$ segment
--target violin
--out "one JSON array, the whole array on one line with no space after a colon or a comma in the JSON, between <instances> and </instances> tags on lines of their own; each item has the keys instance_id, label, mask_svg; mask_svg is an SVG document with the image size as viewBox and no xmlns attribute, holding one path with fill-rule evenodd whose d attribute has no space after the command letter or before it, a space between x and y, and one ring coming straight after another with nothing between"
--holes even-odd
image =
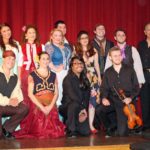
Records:
<instances>
[{"instance_id":1,"label":"violin","mask_svg":"<svg viewBox=\"0 0 150 150\"><path fill-rule=\"evenodd\" d=\"M142 119L136 114L136 110L134 105L130 103L131 104L125 104L125 105L123 109L124 114L128 117L128 121L127 122L129 130L130 129L134 129L137 125L139 127L143 125ZM116 93L119 94L119 98L123 101L126 97L123 90L120 90ZM116 89L115 90L116 92Z\"/></svg>"}]
</instances>

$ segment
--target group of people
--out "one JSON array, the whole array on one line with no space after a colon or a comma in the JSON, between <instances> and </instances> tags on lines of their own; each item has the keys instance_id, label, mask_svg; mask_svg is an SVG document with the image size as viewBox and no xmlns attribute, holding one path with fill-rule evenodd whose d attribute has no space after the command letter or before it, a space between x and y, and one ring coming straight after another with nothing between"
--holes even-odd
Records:
<instances>
[{"instance_id":1,"label":"group of people","mask_svg":"<svg viewBox=\"0 0 150 150\"><path fill-rule=\"evenodd\" d=\"M123 136L128 135L128 129L127 118L123 111L123 106L131 103L135 103L137 96L141 96L141 102L143 125L145 130L150 128L150 96L149 92L150 86L150 23L146 23L144 31L146 39L138 44L138 50L134 47L126 44L126 32L122 29L116 29L114 36L116 44L106 38L105 27L101 24L96 25L94 32L95 36L92 42L87 31L80 31L77 36L77 41L75 46L66 39L66 25L64 21L60 20L54 24L54 28L50 33L48 42L44 45L40 43L38 30L35 26L31 25L24 26L21 45L13 39L11 29L9 25L5 23L0 25L0 76L1 80L0 85L0 114L1 118L0 129L0 137L11 138L31 138L35 137L42 138L56 138L64 136L73 137L80 135L84 136L97 133L100 126L105 127L106 133L110 135L110 131L115 132L116 135ZM122 102L118 93L121 89L125 94ZM19 130L16 129L19 124Z\"/></svg>"}]
</instances>

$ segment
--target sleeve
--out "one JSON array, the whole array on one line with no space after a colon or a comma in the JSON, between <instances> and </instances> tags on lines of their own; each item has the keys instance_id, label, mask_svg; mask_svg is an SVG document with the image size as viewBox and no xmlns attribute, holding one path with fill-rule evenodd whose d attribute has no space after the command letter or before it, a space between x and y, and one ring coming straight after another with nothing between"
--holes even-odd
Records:
<instances>
[{"instance_id":1,"label":"sleeve","mask_svg":"<svg viewBox=\"0 0 150 150\"><path fill-rule=\"evenodd\" d=\"M132 88L131 98L133 99L134 97L138 96L138 95L140 91L140 89L137 77L135 70L133 68L131 76Z\"/></svg>"},{"instance_id":2,"label":"sleeve","mask_svg":"<svg viewBox=\"0 0 150 150\"><path fill-rule=\"evenodd\" d=\"M134 63L134 68L137 75L138 80L139 84L141 84L145 83L145 80L143 70L142 64L139 53L138 52L136 48L134 47L132 47L132 55Z\"/></svg>"},{"instance_id":3,"label":"sleeve","mask_svg":"<svg viewBox=\"0 0 150 150\"><path fill-rule=\"evenodd\" d=\"M45 47L42 43L41 45L43 53L45 51Z\"/></svg>"},{"instance_id":4,"label":"sleeve","mask_svg":"<svg viewBox=\"0 0 150 150\"><path fill-rule=\"evenodd\" d=\"M14 97L18 98L19 102L23 101L23 96L22 91L20 85L20 81L18 79L16 86L13 91L10 97L10 98L14 98Z\"/></svg>"},{"instance_id":5,"label":"sleeve","mask_svg":"<svg viewBox=\"0 0 150 150\"><path fill-rule=\"evenodd\" d=\"M110 48L114 47L114 44L111 40L110 43Z\"/></svg>"},{"instance_id":6,"label":"sleeve","mask_svg":"<svg viewBox=\"0 0 150 150\"><path fill-rule=\"evenodd\" d=\"M112 66L112 62L109 57L109 55L108 53L106 60L104 71L105 71L110 67Z\"/></svg>"},{"instance_id":7,"label":"sleeve","mask_svg":"<svg viewBox=\"0 0 150 150\"><path fill-rule=\"evenodd\" d=\"M52 59L52 55L54 50L51 44L50 43L46 43L45 46L45 50L49 55L50 59L50 63Z\"/></svg>"},{"instance_id":8,"label":"sleeve","mask_svg":"<svg viewBox=\"0 0 150 150\"><path fill-rule=\"evenodd\" d=\"M18 67L21 67L23 64L23 55L21 46L18 44L18 50L19 48L18 57Z\"/></svg>"},{"instance_id":9,"label":"sleeve","mask_svg":"<svg viewBox=\"0 0 150 150\"><path fill-rule=\"evenodd\" d=\"M5 96L3 96L0 92L0 106L5 106L9 105L9 98Z\"/></svg>"},{"instance_id":10,"label":"sleeve","mask_svg":"<svg viewBox=\"0 0 150 150\"><path fill-rule=\"evenodd\" d=\"M77 89L76 91L75 87L74 89L75 85L73 85L77 83L75 83L73 84L69 79L70 78L65 78L63 82L63 93L66 95L67 99L68 102L72 101L77 102L82 102L82 100L79 100L82 98L79 96L79 92L78 94L77 91L78 90L80 89Z\"/></svg>"},{"instance_id":11,"label":"sleeve","mask_svg":"<svg viewBox=\"0 0 150 150\"><path fill-rule=\"evenodd\" d=\"M101 94L101 98L108 98L109 92L109 87L107 75L108 74L107 71L106 71L103 77L102 83L100 89Z\"/></svg>"}]
</instances>

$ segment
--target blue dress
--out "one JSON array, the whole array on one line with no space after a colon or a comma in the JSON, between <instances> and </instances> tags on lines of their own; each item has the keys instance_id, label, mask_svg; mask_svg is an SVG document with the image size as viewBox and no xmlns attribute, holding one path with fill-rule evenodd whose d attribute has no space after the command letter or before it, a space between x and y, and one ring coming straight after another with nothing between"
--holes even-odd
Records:
<instances>
[{"instance_id":1,"label":"blue dress","mask_svg":"<svg viewBox=\"0 0 150 150\"><path fill-rule=\"evenodd\" d=\"M71 51L72 53L70 46L68 44L64 44L64 48L62 49L61 49L52 43L51 44L50 42L45 45L45 51L49 54L50 58L50 60L53 64L56 67L60 65L62 65L65 67L59 72L55 72L57 76L58 86L59 95L57 100L56 103L58 107L61 105L62 95L63 91L62 84L64 78L67 74L69 67L69 65L71 57ZM54 71L53 69L52 71Z\"/></svg>"}]
</instances>

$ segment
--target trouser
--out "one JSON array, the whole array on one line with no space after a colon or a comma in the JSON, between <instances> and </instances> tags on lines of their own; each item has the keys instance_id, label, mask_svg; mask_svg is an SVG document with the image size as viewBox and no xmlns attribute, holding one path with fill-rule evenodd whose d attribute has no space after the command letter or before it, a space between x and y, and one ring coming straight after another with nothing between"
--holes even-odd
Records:
<instances>
[{"instance_id":1,"label":"trouser","mask_svg":"<svg viewBox=\"0 0 150 150\"><path fill-rule=\"evenodd\" d=\"M143 123L143 127L148 128L150 128L150 83L146 82L143 86L141 90L140 97L141 95L141 103L142 113Z\"/></svg>"},{"instance_id":2,"label":"trouser","mask_svg":"<svg viewBox=\"0 0 150 150\"><path fill-rule=\"evenodd\" d=\"M111 113L117 112L116 113L117 125L117 132L119 136L123 136L127 134L128 132L127 122L127 118L124 113L123 110L124 104L121 102L122 101L116 98L113 98L113 104L112 104L109 106L99 105L99 106L96 110L96 114L98 117L98 114L103 123L106 128L110 128L115 125L114 123L114 125L112 124L112 120L108 117L108 114L111 114L113 116L115 115Z\"/></svg>"},{"instance_id":3,"label":"trouser","mask_svg":"<svg viewBox=\"0 0 150 150\"><path fill-rule=\"evenodd\" d=\"M4 124L3 123L3 128L5 128L5 130L11 133L12 133L19 124L24 117L28 114L28 107L22 103L19 104L19 105L15 107L11 106L0 106L0 135L2 135L2 117L5 116L11 116L10 119L6 120Z\"/></svg>"},{"instance_id":4,"label":"trouser","mask_svg":"<svg viewBox=\"0 0 150 150\"><path fill-rule=\"evenodd\" d=\"M81 135L89 135L90 133L90 131L88 119L87 118L84 122L80 123L79 120L79 113L82 109L80 105L78 103L74 102L71 102L73 103L69 103L66 107L60 107L60 114L62 114L62 116L66 118L66 123L65 121L67 128L67 130L70 132L76 132L80 134ZM62 112L64 113L61 113Z\"/></svg>"},{"instance_id":5,"label":"trouser","mask_svg":"<svg viewBox=\"0 0 150 150\"><path fill-rule=\"evenodd\" d=\"M104 126L106 130L108 129L115 128L117 125L116 114L114 106L111 105L106 107L106 106L99 104L101 105L97 105L96 109L96 113L95 117L99 119L97 120L101 120L100 121Z\"/></svg>"}]
</instances>

